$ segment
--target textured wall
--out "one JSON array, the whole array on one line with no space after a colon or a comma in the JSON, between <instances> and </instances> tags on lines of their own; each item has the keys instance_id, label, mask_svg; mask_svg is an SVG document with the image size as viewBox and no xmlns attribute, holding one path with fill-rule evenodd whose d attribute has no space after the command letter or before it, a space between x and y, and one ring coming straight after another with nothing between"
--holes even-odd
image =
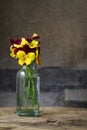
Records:
<instances>
[{"instance_id":1,"label":"textured wall","mask_svg":"<svg viewBox=\"0 0 87 130\"><path fill-rule=\"evenodd\" d=\"M0 68L17 68L19 67L16 61L9 56L9 40L11 37L15 39L16 38L28 36L33 35L31 34L35 32L39 34L41 38L41 40L42 62L43 66L60 66L74 68L87 69L87 0L0 0Z\"/></svg>"}]
</instances>

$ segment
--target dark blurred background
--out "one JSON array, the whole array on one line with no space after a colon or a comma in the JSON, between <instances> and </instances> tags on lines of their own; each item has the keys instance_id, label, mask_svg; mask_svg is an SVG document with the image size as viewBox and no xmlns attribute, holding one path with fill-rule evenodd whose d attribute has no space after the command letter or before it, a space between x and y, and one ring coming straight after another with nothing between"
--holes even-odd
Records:
<instances>
[{"instance_id":1,"label":"dark blurred background","mask_svg":"<svg viewBox=\"0 0 87 130\"><path fill-rule=\"evenodd\" d=\"M11 38L15 38L13 39L29 36L33 34L35 32L39 34L40 36L42 56L42 65L45 66L61 66L65 67L78 68L85 69L87 65L87 0L43 0L45 1L39 0L0 0L0 44L1 42L0 51L0 68L15 68L19 67L15 60L10 57L9 54L9 46L10 44L9 39Z\"/></svg>"},{"instance_id":2,"label":"dark blurred background","mask_svg":"<svg viewBox=\"0 0 87 130\"><path fill-rule=\"evenodd\" d=\"M8 104L12 105L12 104L11 100L6 101L6 95L7 91L11 91L9 96L7 97L12 97L12 92L16 93L15 92L15 78L16 72L20 67L17 62L16 60L9 56L10 52L9 48L10 46L10 38L16 39L19 38L23 37L30 36L34 33L38 33L40 35L41 47L41 53L42 64L40 72L41 78L43 80L45 74L49 77L56 73L57 73L61 76L55 76L55 80L56 80L59 81L60 87L64 85L61 84L61 81L66 83L64 87L66 87L64 92L59 94L62 95L61 100L68 99L74 96L71 96L73 92L72 90L66 90L68 85L68 88L72 86L76 87L80 85L81 92L83 92L84 93L77 92L77 87L75 92L80 94L79 95L81 96L81 101L85 100L86 103L87 94L85 93L86 89L87 74L86 69L87 71L87 0L33 0L0 0L0 78L1 82L0 89L1 94L0 102L3 100L4 103L0 103L2 104L9 105ZM51 102L51 100L52 102L51 95L45 99L47 104L44 105L48 105L48 104L50 99L50 103L49 105L53 105ZM57 100L58 96L58 92L57 94L56 99L56 104L58 105L59 100ZM61 73L60 70L62 67L64 71L64 75L66 72L66 75L67 76L63 75L63 70ZM47 73L43 74L43 69L46 68L46 72ZM51 75L49 75L49 67L51 67L50 69ZM60 105L64 105L64 102L59 104ZM76 99L80 99L78 96L75 100L77 103ZM73 78L69 79L70 75ZM49 86L51 86L51 82L50 81ZM69 95L70 93L70 97L69 97L65 95ZM56 66L56 70L54 72L54 70ZM81 71L81 72L79 76L79 71ZM51 76L50 80L53 79ZM76 79L74 77L77 75ZM83 98L84 94L86 96ZM15 99L15 96L12 98ZM65 78L66 76L66 80L64 80ZM53 83L55 84L56 81ZM43 87L43 83L42 86L40 87ZM71 84L74 83L74 85Z\"/></svg>"}]
</instances>

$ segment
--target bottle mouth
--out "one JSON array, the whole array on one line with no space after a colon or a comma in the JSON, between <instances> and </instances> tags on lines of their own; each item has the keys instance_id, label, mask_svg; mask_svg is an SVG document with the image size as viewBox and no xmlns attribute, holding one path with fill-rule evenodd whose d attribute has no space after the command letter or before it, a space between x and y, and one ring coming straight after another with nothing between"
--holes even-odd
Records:
<instances>
[{"instance_id":1,"label":"bottle mouth","mask_svg":"<svg viewBox=\"0 0 87 130\"><path fill-rule=\"evenodd\" d=\"M24 70L26 67L26 65L23 65Z\"/></svg>"}]
</instances>

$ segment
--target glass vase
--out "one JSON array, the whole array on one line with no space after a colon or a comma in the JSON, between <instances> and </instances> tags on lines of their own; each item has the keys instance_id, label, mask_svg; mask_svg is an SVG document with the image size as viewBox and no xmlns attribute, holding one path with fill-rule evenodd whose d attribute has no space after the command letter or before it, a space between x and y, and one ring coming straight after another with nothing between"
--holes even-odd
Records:
<instances>
[{"instance_id":1,"label":"glass vase","mask_svg":"<svg viewBox=\"0 0 87 130\"><path fill-rule=\"evenodd\" d=\"M33 63L33 64L27 66L25 65L17 72L16 79L16 95L17 99L16 99L17 101L16 114L22 116L37 116L39 115L40 99L40 76L39 76L37 71L36 64Z\"/></svg>"}]
</instances>

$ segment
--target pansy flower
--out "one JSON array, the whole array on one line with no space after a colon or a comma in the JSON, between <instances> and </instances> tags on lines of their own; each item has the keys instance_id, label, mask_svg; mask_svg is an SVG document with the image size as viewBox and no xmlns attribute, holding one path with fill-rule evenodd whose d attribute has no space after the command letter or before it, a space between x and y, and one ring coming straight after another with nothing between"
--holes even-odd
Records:
<instances>
[{"instance_id":1,"label":"pansy flower","mask_svg":"<svg viewBox=\"0 0 87 130\"><path fill-rule=\"evenodd\" d=\"M27 64L25 65L30 65L32 62L33 61L35 60L35 53L31 52L30 52L26 54L23 50L22 52L21 50L17 52L17 55L16 55L19 60L18 61L19 64L22 65Z\"/></svg>"},{"instance_id":2,"label":"pansy flower","mask_svg":"<svg viewBox=\"0 0 87 130\"><path fill-rule=\"evenodd\" d=\"M14 57L14 58L18 59L18 63L21 65L25 65L23 64L28 65L30 65L33 61L37 61L35 62L40 65L41 64L40 59L40 47L39 46L40 42L38 41L39 37L38 34L34 33L30 38L26 37L28 38L23 38L15 40L11 39L10 42L11 42L10 51L11 51L10 56Z\"/></svg>"}]
</instances>

